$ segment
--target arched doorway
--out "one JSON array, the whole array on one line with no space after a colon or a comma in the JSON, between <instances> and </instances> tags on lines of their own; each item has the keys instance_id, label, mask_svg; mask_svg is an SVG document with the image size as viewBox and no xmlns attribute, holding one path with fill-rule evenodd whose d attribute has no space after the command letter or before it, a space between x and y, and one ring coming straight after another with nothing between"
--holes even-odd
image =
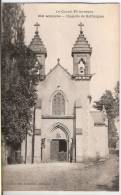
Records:
<instances>
[{"instance_id":1,"label":"arched doorway","mask_svg":"<svg viewBox=\"0 0 121 195\"><path fill-rule=\"evenodd\" d=\"M56 123L52 128L51 130L51 134L50 149L50 160L53 161L68 161L69 159L69 131L64 125L60 123Z\"/></svg>"}]
</instances>

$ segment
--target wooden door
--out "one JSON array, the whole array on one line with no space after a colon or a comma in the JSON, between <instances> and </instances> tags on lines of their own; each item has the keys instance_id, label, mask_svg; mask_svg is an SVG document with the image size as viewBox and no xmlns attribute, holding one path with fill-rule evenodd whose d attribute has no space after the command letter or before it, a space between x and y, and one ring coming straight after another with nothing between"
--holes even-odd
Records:
<instances>
[{"instance_id":1,"label":"wooden door","mask_svg":"<svg viewBox=\"0 0 121 195\"><path fill-rule=\"evenodd\" d=\"M51 142L50 155L51 160L56 161L58 161L59 145L59 140L52 140Z\"/></svg>"}]
</instances>

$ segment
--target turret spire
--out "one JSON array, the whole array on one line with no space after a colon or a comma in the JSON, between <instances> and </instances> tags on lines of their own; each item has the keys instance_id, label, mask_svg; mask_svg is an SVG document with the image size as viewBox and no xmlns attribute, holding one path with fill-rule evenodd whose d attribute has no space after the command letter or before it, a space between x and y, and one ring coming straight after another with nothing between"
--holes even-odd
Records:
<instances>
[{"instance_id":1,"label":"turret spire","mask_svg":"<svg viewBox=\"0 0 121 195\"><path fill-rule=\"evenodd\" d=\"M86 39L83 33L82 28L82 27L85 25L80 22L81 23L77 25L80 27L80 33L72 49L72 58L75 52L76 53L90 53L91 55L92 49L90 46L90 45Z\"/></svg>"},{"instance_id":2,"label":"turret spire","mask_svg":"<svg viewBox=\"0 0 121 195\"><path fill-rule=\"evenodd\" d=\"M44 56L47 57L47 52L44 44L41 38L40 38L38 29L40 26L40 25L37 21L34 25L36 29L34 37L30 43L30 45L29 46L32 51L38 54L39 53L46 55Z\"/></svg>"}]
</instances>

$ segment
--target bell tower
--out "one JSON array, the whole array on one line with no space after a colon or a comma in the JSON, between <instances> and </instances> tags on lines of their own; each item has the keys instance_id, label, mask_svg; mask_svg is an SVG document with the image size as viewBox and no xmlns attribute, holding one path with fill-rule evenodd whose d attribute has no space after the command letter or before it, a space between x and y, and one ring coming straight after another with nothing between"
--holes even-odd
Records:
<instances>
[{"instance_id":1,"label":"bell tower","mask_svg":"<svg viewBox=\"0 0 121 195\"><path fill-rule=\"evenodd\" d=\"M80 28L80 33L72 49L73 65L73 74L72 78L77 80L80 79L78 80L83 80L88 79L88 81L91 77L90 70L90 59L92 51L92 47L91 49L90 45L86 39L83 33L82 27L85 26L81 23L79 24Z\"/></svg>"},{"instance_id":2,"label":"bell tower","mask_svg":"<svg viewBox=\"0 0 121 195\"><path fill-rule=\"evenodd\" d=\"M45 60L47 56L47 52L45 47L39 35L38 29L40 25L37 23L34 25L36 28L36 29L34 37L31 42L29 46L29 48L36 54L37 60L37 64L38 62L41 68L39 71L39 74L42 76L40 77L42 81L45 77Z\"/></svg>"}]
</instances>

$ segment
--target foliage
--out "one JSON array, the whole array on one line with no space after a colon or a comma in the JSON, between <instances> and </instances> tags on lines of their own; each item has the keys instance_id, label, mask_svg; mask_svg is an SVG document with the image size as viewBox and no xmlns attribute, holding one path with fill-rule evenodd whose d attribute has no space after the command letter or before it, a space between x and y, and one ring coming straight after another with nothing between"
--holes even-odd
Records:
<instances>
[{"instance_id":1,"label":"foliage","mask_svg":"<svg viewBox=\"0 0 121 195\"><path fill-rule=\"evenodd\" d=\"M93 107L99 110L102 110L104 105L107 115L108 118L115 119L118 115L119 117L119 82L118 80L114 89L114 97L111 91L110 90L106 90L102 96L101 97L99 101L95 101L94 103L96 103L92 106L95 106Z\"/></svg>"},{"instance_id":2,"label":"foliage","mask_svg":"<svg viewBox=\"0 0 121 195\"><path fill-rule=\"evenodd\" d=\"M119 89L120 85L119 87L119 81L117 81L116 86L114 89L114 93L115 103L115 110L116 116L119 116Z\"/></svg>"},{"instance_id":3,"label":"foliage","mask_svg":"<svg viewBox=\"0 0 121 195\"><path fill-rule=\"evenodd\" d=\"M1 58L2 64L2 82L1 86L2 92L2 132L5 138L5 140L8 144L15 145L22 142L25 136L25 134L30 128L30 123L32 116L32 108L35 104L37 98L36 89L37 84L39 79L37 75L38 67L36 69L35 66L36 58L32 51L24 45L24 19L25 19L23 10L20 4L15 4L3 4L2 11L2 54Z\"/></svg>"},{"instance_id":4,"label":"foliage","mask_svg":"<svg viewBox=\"0 0 121 195\"><path fill-rule=\"evenodd\" d=\"M117 137L117 132L114 120L119 114L119 82L117 82L117 84L114 90L115 92L113 97L113 95L111 91L110 90L106 90L103 95L102 95L98 101L95 101L94 108L95 108L101 111L102 111L104 107L105 108L107 115L108 121L108 125L109 141L109 147L114 147L116 143Z\"/></svg>"},{"instance_id":5,"label":"foliage","mask_svg":"<svg viewBox=\"0 0 121 195\"><path fill-rule=\"evenodd\" d=\"M24 28L23 23L24 25L25 18L24 14L23 9L22 9L20 4L12 3L6 3L2 5L2 25L3 29L2 29L4 33L3 35L4 41L4 45L6 46L10 46L10 44L19 45L19 46L24 43Z\"/></svg>"},{"instance_id":6,"label":"foliage","mask_svg":"<svg viewBox=\"0 0 121 195\"><path fill-rule=\"evenodd\" d=\"M115 110L115 100L113 96L111 91L110 90L106 90L105 92L101 97L99 101L95 101L94 108L99 109L97 110L102 110L104 105L105 111L106 109L107 117L110 118L115 118L115 113L116 115Z\"/></svg>"}]
</instances>

